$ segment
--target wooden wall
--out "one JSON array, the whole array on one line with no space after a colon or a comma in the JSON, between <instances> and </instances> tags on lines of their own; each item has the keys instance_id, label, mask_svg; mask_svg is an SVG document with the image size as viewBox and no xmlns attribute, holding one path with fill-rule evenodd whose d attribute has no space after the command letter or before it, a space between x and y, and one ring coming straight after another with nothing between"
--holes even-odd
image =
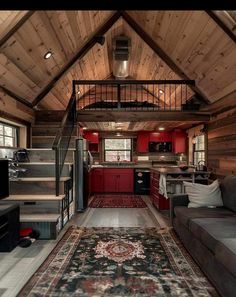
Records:
<instances>
[{"instance_id":1,"label":"wooden wall","mask_svg":"<svg viewBox=\"0 0 236 297\"><path fill-rule=\"evenodd\" d=\"M208 166L213 172L213 177L221 179L225 176L231 174L236 174L236 108L234 108L229 111L219 114L213 117L212 121L208 125Z\"/></svg>"}]
</instances>

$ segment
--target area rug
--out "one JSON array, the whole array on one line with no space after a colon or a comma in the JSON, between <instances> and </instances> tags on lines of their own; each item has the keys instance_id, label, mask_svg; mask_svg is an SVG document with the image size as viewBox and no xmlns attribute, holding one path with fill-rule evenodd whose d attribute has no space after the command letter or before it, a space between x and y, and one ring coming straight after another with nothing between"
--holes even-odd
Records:
<instances>
[{"instance_id":1,"label":"area rug","mask_svg":"<svg viewBox=\"0 0 236 297\"><path fill-rule=\"evenodd\" d=\"M35 296L40 297L46 296L79 297L91 296L95 297L120 297L129 296L135 297L174 296L187 297L191 296L198 297L218 296L215 290L201 272L177 239L172 231L162 231L156 228L83 228L75 226L71 226L46 260L21 291L17 297Z\"/></svg>"},{"instance_id":2,"label":"area rug","mask_svg":"<svg viewBox=\"0 0 236 297\"><path fill-rule=\"evenodd\" d=\"M143 201L140 195L124 195L126 194L113 195L107 194L109 195L95 195L93 199L89 205L89 207L94 208L143 208L147 207L146 203Z\"/></svg>"}]
</instances>

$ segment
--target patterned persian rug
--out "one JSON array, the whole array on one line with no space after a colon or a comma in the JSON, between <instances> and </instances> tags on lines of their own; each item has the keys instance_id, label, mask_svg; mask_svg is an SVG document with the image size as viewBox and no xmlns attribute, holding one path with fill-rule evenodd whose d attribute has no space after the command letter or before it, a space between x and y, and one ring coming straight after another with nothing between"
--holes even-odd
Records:
<instances>
[{"instance_id":1,"label":"patterned persian rug","mask_svg":"<svg viewBox=\"0 0 236 297\"><path fill-rule=\"evenodd\" d=\"M127 195L123 194L117 195L113 195L107 194L109 195L94 195L93 199L89 205L89 207L94 208L143 208L147 207L146 203L143 201L140 195Z\"/></svg>"},{"instance_id":2,"label":"patterned persian rug","mask_svg":"<svg viewBox=\"0 0 236 297\"><path fill-rule=\"evenodd\" d=\"M214 289L184 249L171 230L159 230L155 228L80 228L76 226L71 226L52 252L18 295L18 297L28 296L79 297L106 297L110 296L119 297L123 296L142 297L162 296L199 297L218 296Z\"/></svg>"}]
</instances>

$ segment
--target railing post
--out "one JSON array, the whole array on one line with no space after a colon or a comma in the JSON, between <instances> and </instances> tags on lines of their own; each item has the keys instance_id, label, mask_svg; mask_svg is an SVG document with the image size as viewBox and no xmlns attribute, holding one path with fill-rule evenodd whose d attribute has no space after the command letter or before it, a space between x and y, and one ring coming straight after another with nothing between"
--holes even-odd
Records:
<instances>
[{"instance_id":1,"label":"railing post","mask_svg":"<svg viewBox=\"0 0 236 297\"><path fill-rule=\"evenodd\" d=\"M117 87L117 108L120 109L121 107L121 95L120 84L118 84Z\"/></svg>"},{"instance_id":2,"label":"railing post","mask_svg":"<svg viewBox=\"0 0 236 297\"><path fill-rule=\"evenodd\" d=\"M56 184L56 196L59 196L60 190L60 155L59 150L57 147L55 150L55 168Z\"/></svg>"}]
</instances>

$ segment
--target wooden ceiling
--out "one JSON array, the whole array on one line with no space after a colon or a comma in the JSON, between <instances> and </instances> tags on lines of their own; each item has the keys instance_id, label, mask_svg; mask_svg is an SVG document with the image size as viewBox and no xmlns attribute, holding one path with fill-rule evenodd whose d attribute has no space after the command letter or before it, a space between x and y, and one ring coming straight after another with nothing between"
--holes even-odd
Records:
<instances>
[{"instance_id":1,"label":"wooden ceiling","mask_svg":"<svg viewBox=\"0 0 236 297\"><path fill-rule=\"evenodd\" d=\"M193 123L189 122L177 121L166 122L154 121L149 121L143 122L144 121L140 122L107 122L80 122L81 127L86 127L86 129L94 131L113 131L118 132L125 131L129 132L140 131L158 131L159 127L163 127L165 131L170 131L174 129L184 129L184 130L192 127Z\"/></svg>"},{"instance_id":2,"label":"wooden ceiling","mask_svg":"<svg viewBox=\"0 0 236 297\"><path fill-rule=\"evenodd\" d=\"M71 95L72 83L73 78L79 80L105 79L112 76L112 38L119 35L123 34L131 38L130 69L130 77L141 80L180 79L187 77L196 81L196 90L188 89L189 98L197 91L211 103L215 102L232 94L236 93L236 49L235 40L205 11L129 11L125 12L105 11L36 11L30 13L26 11L0 11L0 84L4 93L34 108L43 109L64 110ZM101 45L93 40L96 35L105 35L105 43ZM49 49L53 52L52 58L45 60L44 55Z\"/></svg>"}]
</instances>

